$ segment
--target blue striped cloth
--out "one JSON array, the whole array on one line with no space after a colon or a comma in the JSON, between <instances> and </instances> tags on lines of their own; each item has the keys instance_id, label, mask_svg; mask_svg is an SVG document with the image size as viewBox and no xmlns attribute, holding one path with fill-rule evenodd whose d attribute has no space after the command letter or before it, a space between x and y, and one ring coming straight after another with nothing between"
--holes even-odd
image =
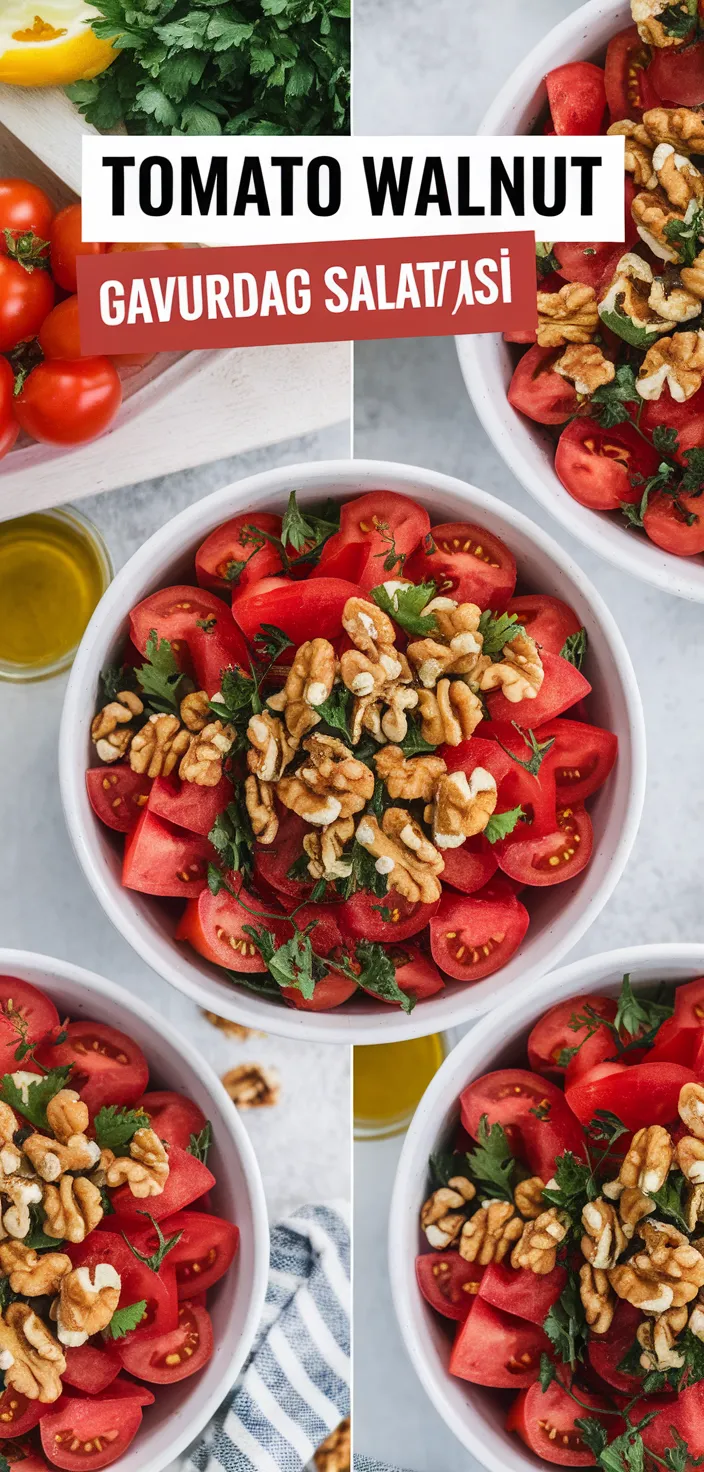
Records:
<instances>
[{"instance_id":1,"label":"blue striped cloth","mask_svg":"<svg viewBox=\"0 0 704 1472\"><path fill-rule=\"evenodd\" d=\"M183 1472L300 1472L326 1438L350 1412L350 1235L343 1208L330 1205L304 1206L272 1229L269 1281L263 1316L253 1348L236 1385L201 1438L189 1452Z\"/></svg>"},{"instance_id":2,"label":"blue striped cloth","mask_svg":"<svg viewBox=\"0 0 704 1472\"><path fill-rule=\"evenodd\" d=\"M394 1469L386 1464L359 1454L355 1454L353 1458L353 1472L399 1472L399 1469Z\"/></svg>"}]
</instances>

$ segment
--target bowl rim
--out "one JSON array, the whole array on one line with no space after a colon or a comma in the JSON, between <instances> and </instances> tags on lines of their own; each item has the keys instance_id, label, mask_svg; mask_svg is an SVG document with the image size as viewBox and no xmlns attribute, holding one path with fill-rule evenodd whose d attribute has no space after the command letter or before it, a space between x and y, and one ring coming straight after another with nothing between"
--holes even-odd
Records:
<instances>
[{"instance_id":1,"label":"bowl rim","mask_svg":"<svg viewBox=\"0 0 704 1472\"><path fill-rule=\"evenodd\" d=\"M576 503L558 479L552 467L538 470L525 459L520 443L507 431L493 394L487 391L485 365L488 355L500 351L501 334L484 334L454 339L466 390L482 426L498 454L522 486L576 539L620 569L666 592L693 602L704 602L704 558L675 557L614 521L611 513L599 512ZM600 23L602 30L613 20L612 34L621 20L624 26L632 23L627 0L590 0L558 23L531 50L506 81L485 114L477 130L478 136L514 135L511 119L518 103L536 92L549 67L571 58L560 54L565 47L574 48L575 57L589 52L585 42L592 27ZM537 433L537 427L516 414L523 433Z\"/></svg>"},{"instance_id":2,"label":"bowl rim","mask_svg":"<svg viewBox=\"0 0 704 1472\"><path fill-rule=\"evenodd\" d=\"M134 938L137 925L127 910L124 892L100 859L97 842L98 820L92 817L85 798L85 763L74 737L95 684L94 647L108 629L114 635L130 608L122 589L147 572L155 562L176 557L208 527L295 484L308 493L341 488L355 495L391 480L407 493L436 491L461 498L477 515L488 514L524 537L569 579L573 589L582 596L610 649L625 705L630 737L630 766L626 818L591 898L582 907L546 962L535 962L529 976L553 967L576 943L608 900L623 872L640 824L646 781L645 724L640 692L628 650L616 621L592 581L550 535L521 512L465 481L434 471L390 461L348 459L285 465L233 482L185 508L150 537L120 569L95 610L78 651L66 690L59 738L59 772L62 803L71 841L83 872L108 917L146 963L193 1000L204 1005L203 989L193 966L179 968L161 953L154 931ZM348 1044L404 1040L451 1027L479 1016L489 1006L472 1001L472 988L453 988L449 995L427 1001L410 1016L381 1007L369 1014L316 1013L274 1006L233 986L232 1000L224 995L217 1005L224 1014L253 1027L264 1026L277 1035Z\"/></svg>"},{"instance_id":3,"label":"bowl rim","mask_svg":"<svg viewBox=\"0 0 704 1472\"><path fill-rule=\"evenodd\" d=\"M459 1413L450 1396L448 1386L456 1383L428 1350L428 1338L421 1333L418 1321L418 1291L414 1268L417 1245L417 1178L419 1161L427 1162L429 1151L436 1143L443 1116L453 1106L466 1083L487 1071L486 1054L492 1059L502 1040L529 1026L552 1004L598 986L600 976L638 971L639 967L653 966L667 980L668 969L680 968L674 981L704 973L704 942L667 942L619 947L582 958L533 982L517 1002L505 1002L483 1017L447 1056L424 1093L406 1134L398 1162L390 1204L387 1246L389 1275L393 1306L406 1351L417 1375L438 1414L461 1443L490 1472L515 1472L516 1462L487 1444L487 1421L468 1404L464 1414ZM533 1464L537 1469L545 1465L536 1457Z\"/></svg>"},{"instance_id":4,"label":"bowl rim","mask_svg":"<svg viewBox=\"0 0 704 1472\"><path fill-rule=\"evenodd\" d=\"M222 1118L241 1165L251 1209L254 1270L250 1282L250 1300L241 1334L233 1353L223 1357L221 1373L211 1392L200 1407L194 1406L188 1424L165 1450L143 1463L143 1472L159 1472L184 1451L212 1418L235 1382L250 1351L262 1316L268 1281L270 1245L268 1213L259 1165L250 1138L235 1108L231 1112L222 1110ZM207 1060L168 1020L131 992L98 973L70 962L41 953L15 948L0 947L0 972L12 973L16 968L36 970L45 973L47 982L64 980L78 984L99 998L108 998L120 1008L137 1015L146 1026L164 1038L202 1080L209 1093L217 1099L222 1086Z\"/></svg>"}]
</instances>

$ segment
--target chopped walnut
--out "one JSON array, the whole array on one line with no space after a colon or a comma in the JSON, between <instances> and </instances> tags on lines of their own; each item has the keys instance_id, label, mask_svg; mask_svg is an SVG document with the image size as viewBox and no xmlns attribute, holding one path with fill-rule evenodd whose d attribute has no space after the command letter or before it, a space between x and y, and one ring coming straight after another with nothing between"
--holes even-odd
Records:
<instances>
[{"instance_id":1,"label":"chopped walnut","mask_svg":"<svg viewBox=\"0 0 704 1472\"><path fill-rule=\"evenodd\" d=\"M313 1460L317 1472L350 1472L351 1458L351 1446L350 1423L349 1418L342 1422L326 1439L314 1454Z\"/></svg>"},{"instance_id":2,"label":"chopped walnut","mask_svg":"<svg viewBox=\"0 0 704 1472\"><path fill-rule=\"evenodd\" d=\"M332 691L336 672L336 655L332 645L326 638L316 638L305 643L296 650L283 690L268 698L267 703L270 709L283 714L287 730L298 741L321 721L316 709L325 702Z\"/></svg>"},{"instance_id":3,"label":"chopped walnut","mask_svg":"<svg viewBox=\"0 0 704 1472\"><path fill-rule=\"evenodd\" d=\"M182 780L199 786L214 787L221 781L223 774L223 760L229 753L235 739L236 733L233 726L216 719L208 724L199 733L193 734L179 765L179 775Z\"/></svg>"},{"instance_id":4,"label":"chopped walnut","mask_svg":"<svg viewBox=\"0 0 704 1472\"><path fill-rule=\"evenodd\" d=\"M435 1191L422 1207L420 1217L420 1224L430 1246L437 1250L442 1250L452 1244L458 1237L466 1220L463 1210L464 1205L473 1199L476 1193L473 1185L466 1177L456 1177L445 1186Z\"/></svg>"},{"instance_id":5,"label":"chopped walnut","mask_svg":"<svg viewBox=\"0 0 704 1472\"><path fill-rule=\"evenodd\" d=\"M175 768L190 743L189 733L181 724L178 716L166 714L152 714L146 723L134 736L130 746L129 759L132 770L152 778L169 775Z\"/></svg>"},{"instance_id":6,"label":"chopped walnut","mask_svg":"<svg viewBox=\"0 0 704 1472\"><path fill-rule=\"evenodd\" d=\"M586 343L592 340L597 330L599 321L594 288L577 282L568 282L556 292L537 292L538 321L537 340L540 347L552 348L571 343Z\"/></svg>"},{"instance_id":7,"label":"chopped walnut","mask_svg":"<svg viewBox=\"0 0 704 1472\"><path fill-rule=\"evenodd\" d=\"M687 1326L688 1312L686 1306L671 1309L660 1315L653 1321L644 1320L636 1329L636 1337L644 1352L640 1358L640 1366L647 1371L663 1371L682 1368L684 1364L684 1353L675 1348L677 1336Z\"/></svg>"},{"instance_id":8,"label":"chopped walnut","mask_svg":"<svg viewBox=\"0 0 704 1472\"><path fill-rule=\"evenodd\" d=\"M648 400L659 399L666 385L676 402L685 402L698 391L704 378L704 330L679 332L670 337L664 337L649 348L641 365L636 386L640 396Z\"/></svg>"},{"instance_id":9,"label":"chopped walnut","mask_svg":"<svg viewBox=\"0 0 704 1472\"><path fill-rule=\"evenodd\" d=\"M688 1183L695 1186L704 1184L704 1139L693 1136L681 1137L675 1148L675 1155L677 1164Z\"/></svg>"},{"instance_id":10,"label":"chopped walnut","mask_svg":"<svg viewBox=\"0 0 704 1472\"><path fill-rule=\"evenodd\" d=\"M315 831L305 835L303 841L304 850L309 857L308 872L316 880L323 879L330 881L350 876L352 868L352 860L343 857L344 848L354 835L354 819L350 818L338 819L319 832Z\"/></svg>"},{"instance_id":11,"label":"chopped walnut","mask_svg":"<svg viewBox=\"0 0 704 1472\"><path fill-rule=\"evenodd\" d=\"M121 1277L112 1265L102 1261L92 1268L84 1266L73 1269L61 1279L55 1313L59 1343L69 1347L77 1347L83 1344L93 1335L107 1328L118 1306L121 1289Z\"/></svg>"},{"instance_id":12,"label":"chopped walnut","mask_svg":"<svg viewBox=\"0 0 704 1472\"><path fill-rule=\"evenodd\" d=\"M418 706L418 693L414 688L399 681L391 684L384 689L382 697L387 708L381 716L381 729L383 738L393 743L404 741L408 731L407 712Z\"/></svg>"},{"instance_id":13,"label":"chopped walnut","mask_svg":"<svg viewBox=\"0 0 704 1472\"><path fill-rule=\"evenodd\" d=\"M0 1243L0 1269L3 1275L8 1278L12 1292L24 1297L46 1296L57 1292L62 1279L72 1268L71 1259L65 1254L57 1252L45 1252L41 1255L20 1241L11 1240Z\"/></svg>"},{"instance_id":14,"label":"chopped walnut","mask_svg":"<svg viewBox=\"0 0 704 1472\"><path fill-rule=\"evenodd\" d=\"M514 1212L513 1203L496 1200L483 1206L463 1225L459 1245L460 1256L467 1261L487 1265L492 1262L502 1262L524 1231L524 1223Z\"/></svg>"},{"instance_id":15,"label":"chopped walnut","mask_svg":"<svg viewBox=\"0 0 704 1472\"><path fill-rule=\"evenodd\" d=\"M516 1209L525 1220L536 1220L542 1213L544 1208L543 1201L543 1193L546 1185L540 1177L535 1176L518 1183L514 1191L514 1204Z\"/></svg>"},{"instance_id":16,"label":"chopped walnut","mask_svg":"<svg viewBox=\"0 0 704 1472\"><path fill-rule=\"evenodd\" d=\"M357 760L343 742L334 737L315 734L302 743L310 758L295 774L277 781L276 792L281 802L308 822L317 826L325 827L339 818L347 818L362 810L373 794L375 776L365 764Z\"/></svg>"},{"instance_id":17,"label":"chopped walnut","mask_svg":"<svg viewBox=\"0 0 704 1472\"><path fill-rule=\"evenodd\" d=\"M624 161L625 171L633 175L635 184L642 189L654 189L658 181L652 164L653 140L644 124L625 119L612 123L607 130L607 136L623 136L625 141L625 150Z\"/></svg>"},{"instance_id":18,"label":"chopped walnut","mask_svg":"<svg viewBox=\"0 0 704 1472\"><path fill-rule=\"evenodd\" d=\"M482 833L495 809L497 800L497 788L495 780L483 767L477 766L468 778L463 770L444 775L438 783L433 804L426 810L425 817L432 825L434 843L440 850L460 847L467 839Z\"/></svg>"},{"instance_id":19,"label":"chopped walnut","mask_svg":"<svg viewBox=\"0 0 704 1472\"><path fill-rule=\"evenodd\" d=\"M10 1106L0 1100L0 1172L6 1175L11 1175L19 1169L22 1158L20 1150L14 1143L14 1135L19 1126L18 1120Z\"/></svg>"},{"instance_id":20,"label":"chopped walnut","mask_svg":"<svg viewBox=\"0 0 704 1472\"><path fill-rule=\"evenodd\" d=\"M240 1109L274 1106L280 1101L280 1083L277 1071L257 1063L240 1065L228 1071L222 1078L223 1085L236 1106Z\"/></svg>"},{"instance_id":21,"label":"chopped walnut","mask_svg":"<svg viewBox=\"0 0 704 1472\"><path fill-rule=\"evenodd\" d=\"M631 213L639 235L643 241L658 258L668 262L678 262L678 252L675 246L668 238L665 232L668 225L674 221L682 223L683 215L671 206L667 196L663 190L640 192L634 198L631 205Z\"/></svg>"},{"instance_id":22,"label":"chopped walnut","mask_svg":"<svg viewBox=\"0 0 704 1472\"><path fill-rule=\"evenodd\" d=\"M638 1187L624 1188L619 1201L619 1215L625 1236L630 1240L639 1223L656 1209L656 1203Z\"/></svg>"},{"instance_id":23,"label":"chopped walnut","mask_svg":"<svg viewBox=\"0 0 704 1472\"><path fill-rule=\"evenodd\" d=\"M377 775L384 782L390 797L395 800L404 797L407 801L420 800L430 802L434 796L439 782L446 772L446 765L443 759L435 755L425 755L407 759L400 748L392 744L383 747L373 758Z\"/></svg>"},{"instance_id":24,"label":"chopped walnut","mask_svg":"<svg viewBox=\"0 0 704 1472\"><path fill-rule=\"evenodd\" d=\"M88 1127L90 1118L88 1108L74 1089L63 1088L47 1103L46 1110L48 1125L58 1141L68 1144L75 1135L84 1135Z\"/></svg>"},{"instance_id":25,"label":"chopped walnut","mask_svg":"<svg viewBox=\"0 0 704 1472\"><path fill-rule=\"evenodd\" d=\"M162 1194L169 1174L169 1164L167 1150L153 1129L143 1128L136 1131L130 1142L129 1157L115 1157L106 1165L106 1182L109 1187L114 1188L126 1182L132 1195L140 1199ZM110 1152L104 1150L103 1155L108 1156Z\"/></svg>"},{"instance_id":26,"label":"chopped walnut","mask_svg":"<svg viewBox=\"0 0 704 1472\"><path fill-rule=\"evenodd\" d=\"M202 1014L209 1023L226 1035L245 1042L251 1035L265 1035L228 1019L224 1018L209 1010L204 1009Z\"/></svg>"},{"instance_id":27,"label":"chopped walnut","mask_svg":"<svg viewBox=\"0 0 704 1472\"><path fill-rule=\"evenodd\" d=\"M203 730L210 720L209 699L206 691L200 690L186 695L179 705L181 722L191 733L197 733Z\"/></svg>"},{"instance_id":28,"label":"chopped walnut","mask_svg":"<svg viewBox=\"0 0 704 1472\"><path fill-rule=\"evenodd\" d=\"M681 268L679 274L683 287L690 296L695 298L701 304L704 299L704 249L697 255L691 266Z\"/></svg>"},{"instance_id":29,"label":"chopped walnut","mask_svg":"<svg viewBox=\"0 0 704 1472\"><path fill-rule=\"evenodd\" d=\"M104 1215L100 1191L96 1185L85 1177L76 1177L64 1175L58 1185L50 1184L44 1189L43 1204L45 1215L44 1230L47 1235L75 1243L81 1243L97 1225Z\"/></svg>"},{"instance_id":30,"label":"chopped walnut","mask_svg":"<svg viewBox=\"0 0 704 1472\"><path fill-rule=\"evenodd\" d=\"M365 814L356 828L356 840L375 858L377 872L387 875L389 888L413 902L433 903L440 898L441 888L438 876L444 868L444 860L409 813L404 808L390 807L383 814L381 827L373 814Z\"/></svg>"},{"instance_id":31,"label":"chopped walnut","mask_svg":"<svg viewBox=\"0 0 704 1472\"><path fill-rule=\"evenodd\" d=\"M8 1177L0 1176L0 1197L9 1199L10 1205L6 1206L3 1198L1 1210L3 1227L8 1235L18 1240L23 1240L30 1232L30 1206L39 1204L42 1200L42 1186L35 1180L21 1178L18 1174Z\"/></svg>"},{"instance_id":32,"label":"chopped walnut","mask_svg":"<svg viewBox=\"0 0 704 1472\"><path fill-rule=\"evenodd\" d=\"M614 364L604 356L602 349L595 343L570 346L554 365L554 371L573 383L577 394L590 395L599 387L614 380L615 374Z\"/></svg>"},{"instance_id":33,"label":"chopped walnut","mask_svg":"<svg viewBox=\"0 0 704 1472\"><path fill-rule=\"evenodd\" d=\"M5 1375L5 1385L30 1400L50 1404L57 1401L62 1391L61 1374L66 1370L66 1361L62 1350L49 1329L28 1304L17 1301L5 1308L0 1316L0 1357Z\"/></svg>"},{"instance_id":34,"label":"chopped walnut","mask_svg":"<svg viewBox=\"0 0 704 1472\"><path fill-rule=\"evenodd\" d=\"M254 835L260 843L267 845L272 844L278 834L279 820L275 808L273 784L262 780L251 772L245 780L244 786L246 807L251 823Z\"/></svg>"},{"instance_id":35,"label":"chopped walnut","mask_svg":"<svg viewBox=\"0 0 704 1472\"><path fill-rule=\"evenodd\" d=\"M670 0L631 0L631 13L641 39L651 46L658 48L671 48L681 46L686 38L675 35L669 31L658 18L669 5ZM687 6L683 2L680 6L684 14L687 14ZM692 30L696 22L692 16Z\"/></svg>"},{"instance_id":36,"label":"chopped walnut","mask_svg":"<svg viewBox=\"0 0 704 1472\"><path fill-rule=\"evenodd\" d=\"M686 155L678 153L670 143L659 143L653 154L653 167L657 175L658 182L672 207L684 215L691 201L701 202L704 195L704 180L700 172Z\"/></svg>"},{"instance_id":37,"label":"chopped walnut","mask_svg":"<svg viewBox=\"0 0 704 1472\"><path fill-rule=\"evenodd\" d=\"M704 118L700 112L684 107L667 108L659 107L645 111L642 123L655 143L670 143L681 153L692 153L699 154L704 152Z\"/></svg>"},{"instance_id":38,"label":"chopped walnut","mask_svg":"<svg viewBox=\"0 0 704 1472\"><path fill-rule=\"evenodd\" d=\"M534 640L525 631L517 634L503 646L501 663L492 663L481 676L480 687L484 692L501 687L504 697L511 703L518 703L525 699L532 699L536 697L543 683L544 675L542 660Z\"/></svg>"},{"instance_id":39,"label":"chopped walnut","mask_svg":"<svg viewBox=\"0 0 704 1472\"><path fill-rule=\"evenodd\" d=\"M689 1186L684 1197L684 1212L689 1232L692 1234L696 1232L699 1225L704 1219L704 1184Z\"/></svg>"},{"instance_id":40,"label":"chopped walnut","mask_svg":"<svg viewBox=\"0 0 704 1472\"><path fill-rule=\"evenodd\" d=\"M477 680L488 660L482 653L483 637L479 630L481 608L470 602L459 604L448 598L436 598L427 605L423 613L434 615L437 627L433 635L409 643L407 651L408 660L415 670L422 685L431 690L443 676L456 674Z\"/></svg>"},{"instance_id":41,"label":"chopped walnut","mask_svg":"<svg viewBox=\"0 0 704 1472\"><path fill-rule=\"evenodd\" d=\"M357 649L373 656L376 662L380 650L393 651L396 638L396 632L392 621L387 614L373 602L364 598L352 597L345 604L342 616L343 627Z\"/></svg>"},{"instance_id":42,"label":"chopped walnut","mask_svg":"<svg viewBox=\"0 0 704 1472\"><path fill-rule=\"evenodd\" d=\"M343 626L356 648L344 652L340 660L340 674L345 685L356 697L380 696L389 683L410 680L410 673L406 660L395 647L396 633L391 619L375 604L361 598L350 598L345 605L342 617Z\"/></svg>"},{"instance_id":43,"label":"chopped walnut","mask_svg":"<svg viewBox=\"0 0 704 1472\"><path fill-rule=\"evenodd\" d=\"M702 308L702 299L694 292L683 286L683 274L672 268L667 268L663 275L655 277L648 299L649 305L665 322L678 324L691 320L700 315ZM703 293L704 291L704 273L702 273Z\"/></svg>"},{"instance_id":44,"label":"chopped walnut","mask_svg":"<svg viewBox=\"0 0 704 1472\"><path fill-rule=\"evenodd\" d=\"M646 1251L635 1254L628 1262L616 1266L609 1271L609 1281L619 1297L624 1298L646 1313L659 1314L692 1301L704 1283L704 1258L677 1229L659 1221L648 1220L641 1223L638 1230L646 1245Z\"/></svg>"},{"instance_id":45,"label":"chopped walnut","mask_svg":"<svg viewBox=\"0 0 704 1472\"><path fill-rule=\"evenodd\" d=\"M585 1312L586 1321L594 1333L599 1335L607 1333L612 1324L615 1308L615 1297L610 1285L606 1272L586 1262L580 1267L580 1296Z\"/></svg>"},{"instance_id":46,"label":"chopped walnut","mask_svg":"<svg viewBox=\"0 0 704 1472\"><path fill-rule=\"evenodd\" d=\"M511 1265L515 1268L526 1268L538 1275L544 1275L553 1271L556 1264L557 1249L564 1240L568 1230L569 1219L555 1207L550 1207L535 1218L524 1223L521 1237L514 1248L511 1257Z\"/></svg>"},{"instance_id":47,"label":"chopped walnut","mask_svg":"<svg viewBox=\"0 0 704 1472\"><path fill-rule=\"evenodd\" d=\"M608 1202L601 1198L585 1205L582 1214L582 1223L586 1231L581 1240L581 1249L584 1257L593 1267L602 1270L614 1267L627 1245L627 1239L620 1222L615 1208Z\"/></svg>"},{"instance_id":48,"label":"chopped walnut","mask_svg":"<svg viewBox=\"0 0 704 1472\"><path fill-rule=\"evenodd\" d=\"M32 1133L23 1143L24 1153L41 1179L48 1182L54 1181L68 1171L89 1171L97 1164L100 1157L100 1148L94 1140L89 1140L83 1132L74 1135L65 1143L39 1133Z\"/></svg>"},{"instance_id":49,"label":"chopped walnut","mask_svg":"<svg viewBox=\"0 0 704 1472\"><path fill-rule=\"evenodd\" d=\"M673 1152L672 1140L667 1130L660 1126L656 1125L639 1129L634 1136L619 1172L619 1182L626 1188L638 1187L645 1195L652 1195L664 1185L672 1164Z\"/></svg>"},{"instance_id":50,"label":"chopped walnut","mask_svg":"<svg viewBox=\"0 0 704 1472\"><path fill-rule=\"evenodd\" d=\"M628 318L634 329L654 335L667 332L669 328L668 323L661 318L650 303L650 297L653 290L655 279L651 266L634 252L626 252L619 260L613 278L599 301L599 314L608 321L609 315L614 313L619 317Z\"/></svg>"},{"instance_id":51,"label":"chopped walnut","mask_svg":"<svg viewBox=\"0 0 704 1472\"><path fill-rule=\"evenodd\" d=\"M250 746L247 755L247 764L250 772L264 782L275 782L280 778L298 749L298 741L290 736L279 718L266 711L252 716L247 727L247 736Z\"/></svg>"},{"instance_id":52,"label":"chopped walnut","mask_svg":"<svg viewBox=\"0 0 704 1472\"><path fill-rule=\"evenodd\" d=\"M124 756L134 736L134 731L130 724L135 718L143 713L144 707L140 698L133 691L120 691L115 700L106 704L93 720L91 727L91 737L95 745L98 756L106 763L114 762Z\"/></svg>"},{"instance_id":53,"label":"chopped walnut","mask_svg":"<svg viewBox=\"0 0 704 1472\"><path fill-rule=\"evenodd\" d=\"M435 745L445 744L455 746L459 745L470 737L483 718L483 707L480 699L461 678L453 680L442 678L434 690L420 690L418 706L421 717L421 729L423 738L429 743Z\"/></svg>"},{"instance_id":54,"label":"chopped walnut","mask_svg":"<svg viewBox=\"0 0 704 1472\"><path fill-rule=\"evenodd\" d=\"M690 1133L698 1139L704 1140L704 1086L696 1083L687 1083L682 1088L679 1095L678 1106L679 1116L688 1129Z\"/></svg>"}]
</instances>

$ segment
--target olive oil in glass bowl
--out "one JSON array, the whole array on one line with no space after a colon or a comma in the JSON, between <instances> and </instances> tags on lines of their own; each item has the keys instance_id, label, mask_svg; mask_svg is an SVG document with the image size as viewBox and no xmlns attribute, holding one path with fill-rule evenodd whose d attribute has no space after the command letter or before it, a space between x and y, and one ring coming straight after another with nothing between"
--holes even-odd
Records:
<instances>
[{"instance_id":1,"label":"olive oil in glass bowl","mask_svg":"<svg viewBox=\"0 0 704 1472\"><path fill-rule=\"evenodd\" d=\"M26 682L44 679L69 668L88 621L113 575L109 555L101 536L88 520L75 510L66 508L33 513L0 523L0 679Z\"/></svg>"},{"instance_id":2,"label":"olive oil in glass bowl","mask_svg":"<svg viewBox=\"0 0 704 1472\"><path fill-rule=\"evenodd\" d=\"M438 1033L408 1040L368 1046L355 1046L353 1052L353 1097L354 1135L356 1140L388 1138L402 1133L408 1125L427 1087L443 1061L447 1051L445 1038Z\"/></svg>"}]
</instances>

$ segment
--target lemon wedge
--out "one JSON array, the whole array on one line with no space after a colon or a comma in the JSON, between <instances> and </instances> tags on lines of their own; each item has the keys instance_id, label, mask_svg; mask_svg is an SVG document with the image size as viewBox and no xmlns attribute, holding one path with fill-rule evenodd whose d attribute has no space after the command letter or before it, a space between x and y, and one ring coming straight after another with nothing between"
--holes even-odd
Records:
<instances>
[{"instance_id":1,"label":"lemon wedge","mask_svg":"<svg viewBox=\"0 0 704 1472\"><path fill-rule=\"evenodd\" d=\"M64 86L77 81L93 78L108 67L117 54L110 42L96 38L89 24L99 13L84 0L0 0L0 83L31 87Z\"/></svg>"}]
</instances>

